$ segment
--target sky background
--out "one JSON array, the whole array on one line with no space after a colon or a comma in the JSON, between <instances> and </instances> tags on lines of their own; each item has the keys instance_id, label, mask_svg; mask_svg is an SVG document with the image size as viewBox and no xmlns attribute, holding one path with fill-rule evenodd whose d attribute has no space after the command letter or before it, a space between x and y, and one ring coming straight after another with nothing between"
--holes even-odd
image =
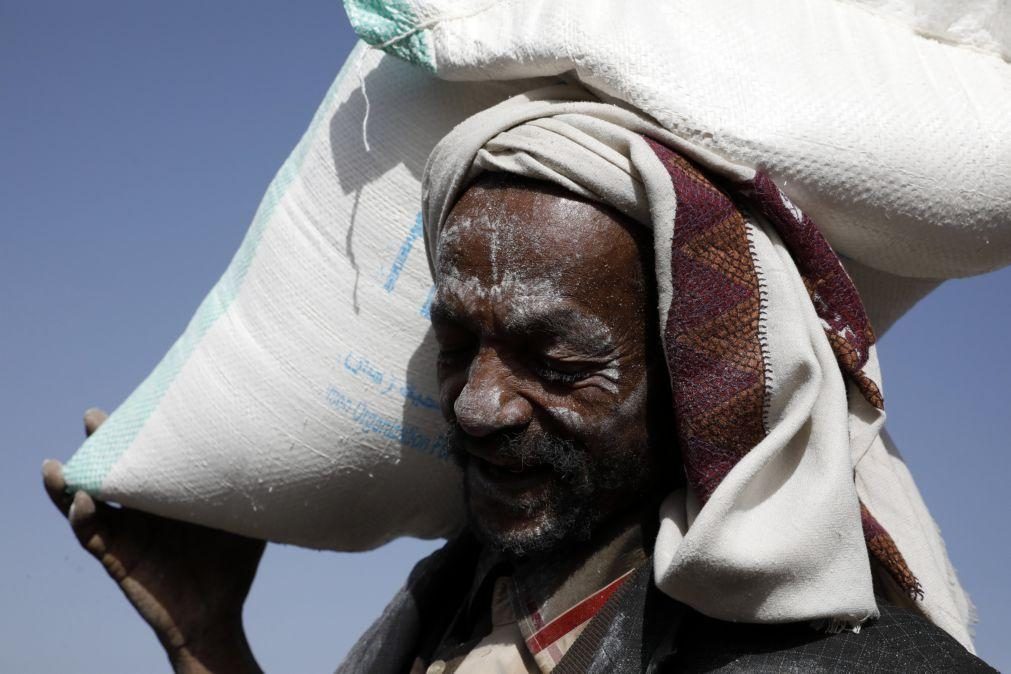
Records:
<instances>
[{"instance_id":1,"label":"sky background","mask_svg":"<svg viewBox=\"0 0 1011 674\"><path fill-rule=\"evenodd\" d=\"M138 672L169 671L159 645L101 569L78 545L42 490L38 469L44 457L67 459L83 438L81 413L92 404L112 410L156 364L232 257L272 176L290 152L355 41L338 0L302 0L298 5L250 0L241 3L102 1L91 3L0 0L0 418L0 451L6 478L0 501L0 672ZM880 347L891 430L948 541L950 554L978 608L977 648L997 668L1011 669L1011 583L1008 579L1011 458L1007 450L1011 433L1011 270L945 284L885 335ZM437 543L403 540L366 554L326 553L269 545L246 608L247 631L260 664L269 672L329 672L404 580L413 563Z\"/></svg>"}]
</instances>

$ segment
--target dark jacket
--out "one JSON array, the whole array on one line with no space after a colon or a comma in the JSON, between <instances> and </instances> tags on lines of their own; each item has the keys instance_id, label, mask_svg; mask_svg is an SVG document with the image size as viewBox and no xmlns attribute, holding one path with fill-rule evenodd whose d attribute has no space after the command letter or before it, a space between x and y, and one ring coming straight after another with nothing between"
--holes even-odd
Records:
<instances>
[{"instance_id":1,"label":"dark jacket","mask_svg":"<svg viewBox=\"0 0 1011 674\"><path fill-rule=\"evenodd\" d=\"M667 672L804 672L995 672L965 649L947 633L913 612L881 603L881 617L864 625L858 635L848 631L832 634L816 631L806 624L778 625L735 624L707 618L661 593L652 581L652 563L648 563L627 581L591 621L553 672L557 674ZM480 546L464 534L417 564L406 585L353 648L337 672L402 673L429 661L470 588Z\"/></svg>"}]
</instances>

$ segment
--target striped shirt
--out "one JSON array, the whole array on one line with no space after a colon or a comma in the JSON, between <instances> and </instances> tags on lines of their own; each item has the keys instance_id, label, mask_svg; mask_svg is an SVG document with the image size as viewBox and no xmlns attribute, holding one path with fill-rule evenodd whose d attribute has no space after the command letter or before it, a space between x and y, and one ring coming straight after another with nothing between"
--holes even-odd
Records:
<instances>
[{"instance_id":1,"label":"striped shirt","mask_svg":"<svg viewBox=\"0 0 1011 674\"><path fill-rule=\"evenodd\" d=\"M553 670L590 621L632 573L646 561L640 526L626 525L604 533L595 547L577 546L568 554L549 561L512 568L492 553L483 554L478 566L472 591L458 615L450 634L469 634L470 638L445 637L434 659L424 670L428 674L470 674L489 672L505 674L546 674Z\"/></svg>"}]
</instances>

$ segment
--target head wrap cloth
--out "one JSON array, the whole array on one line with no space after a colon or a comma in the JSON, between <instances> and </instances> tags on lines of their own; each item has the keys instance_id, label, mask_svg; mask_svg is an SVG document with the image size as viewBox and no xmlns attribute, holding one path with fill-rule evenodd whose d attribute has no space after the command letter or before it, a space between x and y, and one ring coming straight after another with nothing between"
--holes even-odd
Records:
<instances>
[{"instance_id":1,"label":"head wrap cloth","mask_svg":"<svg viewBox=\"0 0 1011 674\"><path fill-rule=\"evenodd\" d=\"M818 228L761 172L734 164L682 140L634 110L598 101L582 87L560 85L534 90L476 114L455 128L432 152L423 178L423 213L429 263L436 274L439 231L463 189L482 171L500 171L552 182L586 198L609 205L653 230L661 337L671 378L675 419L689 489L670 493L660 509L661 524L654 551L655 581L663 592L716 619L764 623L812 620L853 627L878 614L873 591L870 557L887 572L886 588L909 601L970 648L967 601L952 572L939 537L907 473L896 474L879 434L885 417L873 335L855 287ZM876 502L890 515L884 527L874 516Z\"/></svg>"}]
</instances>

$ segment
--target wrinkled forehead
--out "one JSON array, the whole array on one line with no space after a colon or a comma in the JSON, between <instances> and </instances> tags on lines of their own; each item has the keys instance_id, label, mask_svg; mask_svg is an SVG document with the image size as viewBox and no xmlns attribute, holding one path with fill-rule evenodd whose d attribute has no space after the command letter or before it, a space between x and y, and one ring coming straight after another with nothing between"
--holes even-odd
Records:
<instances>
[{"instance_id":1,"label":"wrinkled forehead","mask_svg":"<svg viewBox=\"0 0 1011 674\"><path fill-rule=\"evenodd\" d=\"M606 208L556 188L529 182L511 183L500 182L489 185L480 183L467 190L458 201L444 225L438 240L439 278L471 279L485 284L498 284L508 279L551 284L567 295L581 287L588 289L630 281L640 281L641 270L640 251L634 231L638 226Z\"/></svg>"}]
</instances>

